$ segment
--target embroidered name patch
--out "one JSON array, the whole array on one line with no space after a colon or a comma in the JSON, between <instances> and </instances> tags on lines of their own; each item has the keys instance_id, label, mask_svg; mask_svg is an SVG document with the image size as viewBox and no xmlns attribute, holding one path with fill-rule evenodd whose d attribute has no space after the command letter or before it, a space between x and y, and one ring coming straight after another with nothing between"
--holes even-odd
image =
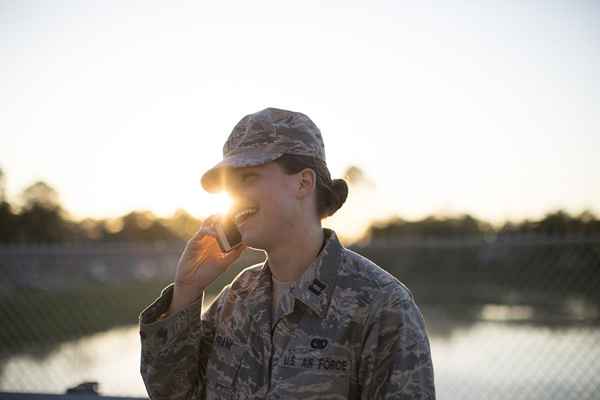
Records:
<instances>
[{"instance_id":1,"label":"embroidered name patch","mask_svg":"<svg viewBox=\"0 0 600 400\"><path fill-rule=\"evenodd\" d=\"M332 357L322 357L300 356L292 354L283 357L283 367L292 367L306 369L322 370L345 371L349 370L349 361Z\"/></svg>"}]
</instances>

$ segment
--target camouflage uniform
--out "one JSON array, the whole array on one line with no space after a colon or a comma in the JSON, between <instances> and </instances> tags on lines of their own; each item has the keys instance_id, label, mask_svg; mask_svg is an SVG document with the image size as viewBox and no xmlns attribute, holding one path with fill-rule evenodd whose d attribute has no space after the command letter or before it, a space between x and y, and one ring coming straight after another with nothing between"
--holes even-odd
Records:
<instances>
[{"instance_id":1,"label":"camouflage uniform","mask_svg":"<svg viewBox=\"0 0 600 400\"><path fill-rule=\"evenodd\" d=\"M192 399L435 399L431 354L423 318L410 292L401 282L366 258L342 246L333 230L324 229L325 243L318 256L283 296L274 314L273 309L272 277L268 257L265 262L245 269L221 292L207 309L202 313L202 298L164 319L159 318L168 310L173 294L173 284L166 287L158 298L140 314L141 358L141 373L151 400ZM302 154L325 160L324 147L319 129L305 115L284 110L267 109L243 118L233 130L223 149L224 159L202 176L202 186L210 192L221 188L227 168L264 164L284 154Z\"/></svg>"}]
</instances>

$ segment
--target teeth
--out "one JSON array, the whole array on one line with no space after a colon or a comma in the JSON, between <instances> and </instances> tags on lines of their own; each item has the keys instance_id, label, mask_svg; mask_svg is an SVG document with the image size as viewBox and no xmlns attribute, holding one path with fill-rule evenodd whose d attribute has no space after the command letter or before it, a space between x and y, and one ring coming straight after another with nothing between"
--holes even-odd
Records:
<instances>
[{"instance_id":1,"label":"teeth","mask_svg":"<svg viewBox=\"0 0 600 400\"><path fill-rule=\"evenodd\" d=\"M234 216L236 223L242 222L241 221L241 219L246 217L247 216L256 212L258 210L255 208L248 208L250 209L246 209L239 212Z\"/></svg>"}]
</instances>

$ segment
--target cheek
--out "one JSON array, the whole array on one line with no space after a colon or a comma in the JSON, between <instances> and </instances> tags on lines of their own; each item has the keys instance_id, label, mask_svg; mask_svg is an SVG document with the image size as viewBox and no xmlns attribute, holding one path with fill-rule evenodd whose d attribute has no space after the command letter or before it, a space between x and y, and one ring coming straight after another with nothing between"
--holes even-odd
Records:
<instances>
[{"instance_id":1,"label":"cheek","mask_svg":"<svg viewBox=\"0 0 600 400\"><path fill-rule=\"evenodd\" d=\"M287 223L291 219L293 219L294 214L293 203L289 197L283 192L276 193L273 193L265 198L263 204L265 207L265 216L269 219L269 224L279 225Z\"/></svg>"}]
</instances>

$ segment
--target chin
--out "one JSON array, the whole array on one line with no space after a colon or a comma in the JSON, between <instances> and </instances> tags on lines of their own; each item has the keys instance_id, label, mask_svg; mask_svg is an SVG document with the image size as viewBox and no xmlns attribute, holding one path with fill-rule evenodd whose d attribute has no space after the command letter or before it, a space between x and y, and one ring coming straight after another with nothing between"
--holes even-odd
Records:
<instances>
[{"instance_id":1,"label":"chin","mask_svg":"<svg viewBox=\"0 0 600 400\"><path fill-rule=\"evenodd\" d=\"M263 238L259 237L255 234L247 233L242 233L242 242L248 247L255 250L261 250L266 251L269 247L266 240Z\"/></svg>"},{"instance_id":2,"label":"chin","mask_svg":"<svg viewBox=\"0 0 600 400\"><path fill-rule=\"evenodd\" d=\"M250 240L249 241L245 240L243 240L243 243L249 248L255 250L261 250L266 251L268 246L267 246L262 243L258 241L254 241Z\"/></svg>"}]
</instances>

